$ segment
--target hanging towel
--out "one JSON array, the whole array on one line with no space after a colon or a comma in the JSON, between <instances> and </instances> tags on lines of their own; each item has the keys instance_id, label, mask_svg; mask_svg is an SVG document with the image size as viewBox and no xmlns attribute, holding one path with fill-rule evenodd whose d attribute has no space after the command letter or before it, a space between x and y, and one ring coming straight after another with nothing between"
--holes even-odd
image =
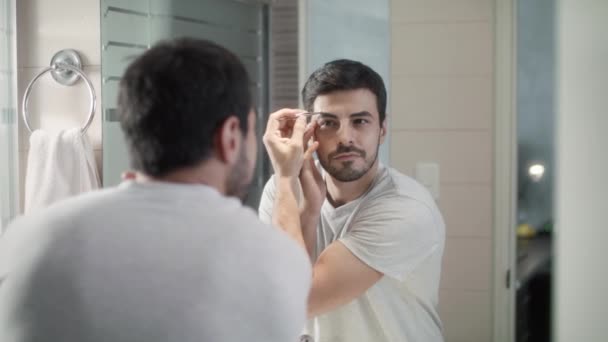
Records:
<instances>
[{"instance_id":1,"label":"hanging towel","mask_svg":"<svg viewBox=\"0 0 608 342\"><path fill-rule=\"evenodd\" d=\"M62 131L57 134L51 134L42 130L37 130L32 133L30 139L30 148L27 163L27 169L25 183L25 199L24 212L29 213L37 211L59 200L84 192L99 188L100 182L93 151L86 135L81 133L80 127Z\"/></svg>"}]
</instances>

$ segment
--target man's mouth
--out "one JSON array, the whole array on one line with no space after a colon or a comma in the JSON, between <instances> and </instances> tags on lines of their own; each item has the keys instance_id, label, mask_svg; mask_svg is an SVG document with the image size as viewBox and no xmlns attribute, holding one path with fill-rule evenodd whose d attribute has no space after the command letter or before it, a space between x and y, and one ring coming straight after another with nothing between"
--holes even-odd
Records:
<instances>
[{"instance_id":1,"label":"man's mouth","mask_svg":"<svg viewBox=\"0 0 608 342\"><path fill-rule=\"evenodd\" d=\"M360 157L360 154L352 152L348 152L350 153L342 153L335 155L332 159L340 161L343 161L352 160Z\"/></svg>"}]
</instances>

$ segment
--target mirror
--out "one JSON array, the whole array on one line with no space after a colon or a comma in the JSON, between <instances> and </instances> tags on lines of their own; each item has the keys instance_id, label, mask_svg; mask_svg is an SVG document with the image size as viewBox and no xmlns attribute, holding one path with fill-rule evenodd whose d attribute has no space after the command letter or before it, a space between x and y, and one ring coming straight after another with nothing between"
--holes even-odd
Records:
<instances>
[{"instance_id":1,"label":"mirror","mask_svg":"<svg viewBox=\"0 0 608 342\"><path fill-rule=\"evenodd\" d=\"M256 83L258 127L265 127L265 116L271 111L284 107L299 107L301 88L312 72L327 62L339 58L348 58L363 62L380 74L388 90L389 104L389 130L378 155L385 165L393 166L413 177L419 163L430 166L431 181L437 189L440 182L447 182L445 193L438 201L447 218L456 225L449 262L444 264L446 284L439 292L433 283L424 289L427 312L419 311L414 294L405 297L423 319L408 326L414 333L437 332L441 326L437 314L447 324L445 334L450 338L468 338L471 333L458 334L467 329L483 340L490 339L490 283L483 278L490 278L490 207L484 215L485 220L470 219L466 216L479 210L476 205L489 201L491 176L478 170L489 170L491 155L484 149L474 148L482 157L471 159L469 164L456 162L449 155L463 152L446 148L451 142L461 146L466 139L452 134L453 130L474 129L490 143L490 109L483 106L491 102L491 94L485 90L491 88L491 44L473 47L473 56L480 59L479 67L468 63L466 52L455 62L437 57L428 62L425 37L427 27L416 31L419 16L430 22L438 22L425 11L386 0L373 1L353 0L325 1L320 0L259 2L253 1L137 1L101 0L101 52L102 56L104 185L111 186L119 182L120 173L128 167L124 143L115 114L117 84L131 56L140 54L157 40L185 35L210 39L236 52L245 64ZM341 320L345 311L366 305L363 299L339 309L340 315L325 314L321 324L312 319L305 333L311 340L330 341L341 338L341 333L351 330L348 325L368 326L380 318L357 316L352 323ZM260 147L257 178L247 203L256 208L271 170ZM403 333L397 322L409 321L407 308L396 315L391 311L376 324L392 325L390 330L399 336ZM477 15L482 19L481 29L490 32L490 11L483 6ZM457 199L471 190L480 194L480 199L460 206ZM443 113L455 101L456 113L468 120L464 125ZM448 53L432 25L428 27L435 38L428 44ZM465 70L455 75L445 65L464 66ZM439 164L457 172L456 177L449 171L439 177ZM482 246L481 252L465 254L470 246ZM393 22L390 14L393 8L402 14ZM450 96L452 91L465 98L459 101ZM400 283L386 278L393 290ZM331 331L314 331L320 327L332 326ZM455 38L460 39L468 33L459 31ZM448 303L460 303L458 311ZM393 84L393 75L398 75L398 84ZM464 316L460 307L470 308ZM462 272L469 272L468 279L463 279ZM433 142L434 137L442 138L441 143ZM407 39L400 39L402 34L408 34ZM384 291L375 287L372 292Z\"/></svg>"}]
</instances>

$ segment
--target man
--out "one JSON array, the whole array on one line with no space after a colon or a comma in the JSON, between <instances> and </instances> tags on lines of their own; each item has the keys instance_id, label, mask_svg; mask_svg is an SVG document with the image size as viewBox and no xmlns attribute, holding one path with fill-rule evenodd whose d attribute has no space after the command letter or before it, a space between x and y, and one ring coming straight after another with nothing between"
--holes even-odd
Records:
<instances>
[{"instance_id":1,"label":"man","mask_svg":"<svg viewBox=\"0 0 608 342\"><path fill-rule=\"evenodd\" d=\"M118 107L135 177L115 188L87 194L57 204L38 215L19 219L4 236L0 250L0 342L74 342L271 341L296 341L306 320L306 300L309 290L311 271L306 252L288 236L258 221L255 212L244 207L236 197L243 197L252 178L256 152L255 116L249 91L249 80L244 67L232 53L208 41L182 39L158 44L138 58L128 67L121 81ZM277 166L279 173L297 176L301 163L295 173ZM289 159L293 157L279 150L274 155Z\"/></svg>"},{"instance_id":2,"label":"man","mask_svg":"<svg viewBox=\"0 0 608 342\"><path fill-rule=\"evenodd\" d=\"M310 76L301 92L306 111L314 113L305 138L312 136L314 141L309 150L316 150L322 172L314 164L311 152L307 152L299 180L301 184L301 237L314 263L312 286L308 304L309 332L316 342L345 341L351 342L414 341L434 342L443 340L437 309L441 262L444 247L445 231L443 219L432 197L425 188L411 178L381 164L378 160L378 151L386 136L386 91L381 77L370 68L358 62L347 60L337 60L326 64ZM258 213L264 221L269 221L273 212L273 204L281 201L275 197L277 184L276 176L266 184Z\"/></svg>"}]
</instances>

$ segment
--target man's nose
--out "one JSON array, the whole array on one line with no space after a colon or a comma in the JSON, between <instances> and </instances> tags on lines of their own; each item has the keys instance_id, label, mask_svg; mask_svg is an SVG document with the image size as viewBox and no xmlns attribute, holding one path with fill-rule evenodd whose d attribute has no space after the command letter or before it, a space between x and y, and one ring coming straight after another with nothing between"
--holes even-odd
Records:
<instances>
[{"instance_id":1,"label":"man's nose","mask_svg":"<svg viewBox=\"0 0 608 342\"><path fill-rule=\"evenodd\" d=\"M353 138L354 132L352 128L347 124L342 123L336 133L338 138L339 143L344 144L342 145L348 146L353 144Z\"/></svg>"}]
</instances>

